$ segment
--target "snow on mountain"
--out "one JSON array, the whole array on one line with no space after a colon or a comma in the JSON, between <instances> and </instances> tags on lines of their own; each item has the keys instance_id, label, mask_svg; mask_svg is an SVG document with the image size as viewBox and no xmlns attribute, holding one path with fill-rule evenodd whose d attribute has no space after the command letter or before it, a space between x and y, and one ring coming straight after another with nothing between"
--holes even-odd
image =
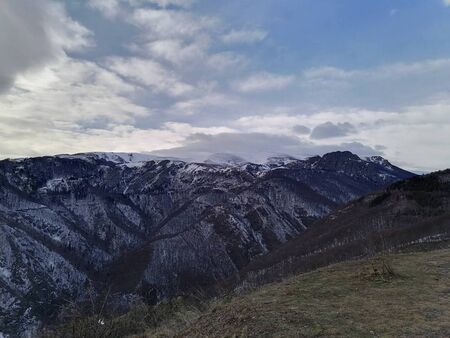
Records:
<instances>
[{"instance_id":1,"label":"snow on mountain","mask_svg":"<svg viewBox=\"0 0 450 338\"><path fill-rule=\"evenodd\" d=\"M143 154L113 153L86 153L0 161L0 332L16 335L55 313L68 298L78 300L84 297L86 281L90 280L99 285L111 285L115 294L134 294L148 302L154 302L228 278L257 257L273 250L290 239L301 235L312 221L329 213L340 205L396 181L413 175L395 166L389 169L377 162L364 160L348 152L338 152L303 160L284 158L269 160L270 165L246 163L236 156L223 154L212 157L213 163L195 163Z\"/></svg>"},{"instance_id":2,"label":"snow on mountain","mask_svg":"<svg viewBox=\"0 0 450 338\"><path fill-rule=\"evenodd\" d=\"M203 162L206 163L222 165L241 165L247 163L248 161L236 155L231 154L227 153L216 153L211 155Z\"/></svg>"},{"instance_id":3,"label":"snow on mountain","mask_svg":"<svg viewBox=\"0 0 450 338\"><path fill-rule=\"evenodd\" d=\"M269 166L283 166L287 164L299 161L300 160L296 158L288 155L281 155L277 156L270 157L266 160L265 164Z\"/></svg>"},{"instance_id":4,"label":"snow on mountain","mask_svg":"<svg viewBox=\"0 0 450 338\"><path fill-rule=\"evenodd\" d=\"M72 155L68 155L64 154L60 155L57 155L57 157L64 158L76 158L88 160L99 160L101 159L119 164L125 165L129 167L136 167L141 166L148 162L153 161L160 161L167 160L178 161L182 161L181 159L170 157L162 157L150 154L144 153L134 153L112 152L90 152L88 153L80 153Z\"/></svg>"}]
</instances>

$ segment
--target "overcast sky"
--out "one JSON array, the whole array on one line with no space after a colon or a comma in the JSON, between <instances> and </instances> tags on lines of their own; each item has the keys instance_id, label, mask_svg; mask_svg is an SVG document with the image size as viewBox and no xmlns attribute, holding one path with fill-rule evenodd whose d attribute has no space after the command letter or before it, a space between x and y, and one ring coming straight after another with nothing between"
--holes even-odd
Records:
<instances>
[{"instance_id":1,"label":"overcast sky","mask_svg":"<svg viewBox=\"0 0 450 338\"><path fill-rule=\"evenodd\" d=\"M158 154L202 159L210 153L233 153L253 161L260 161L268 156L286 154L303 157L335 150L348 149L362 156L381 155L401 166L415 170L426 171L450 167L450 0L140 0L3 0L0 5L0 158L94 151L153 152Z\"/></svg>"}]
</instances>

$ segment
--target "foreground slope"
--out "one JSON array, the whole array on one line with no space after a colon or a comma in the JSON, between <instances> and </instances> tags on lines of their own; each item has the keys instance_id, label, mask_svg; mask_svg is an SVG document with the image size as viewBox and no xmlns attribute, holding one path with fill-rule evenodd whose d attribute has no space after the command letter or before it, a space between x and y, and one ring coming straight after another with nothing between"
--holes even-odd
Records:
<instances>
[{"instance_id":1,"label":"foreground slope","mask_svg":"<svg viewBox=\"0 0 450 338\"><path fill-rule=\"evenodd\" d=\"M66 300L83 298L89 280L101 289L112 287L113 294L137 294L150 303L221 281L238 272L256 257L269 252L304 232L312 221L355 198L412 175L380 158L362 159L348 152L338 152L303 160L284 158L271 159L267 164L235 163L231 164L189 163L174 159L165 159L123 154L83 154L0 161L0 332L18 332L42 319L51 318Z\"/></svg>"},{"instance_id":2,"label":"foreground slope","mask_svg":"<svg viewBox=\"0 0 450 338\"><path fill-rule=\"evenodd\" d=\"M130 312L120 316L91 316L83 317L45 331L43 337L55 338L150 337L246 337L408 337L432 337L441 338L450 336L450 248L433 251L377 256L373 258L336 264L255 289L230 294L205 303L181 298L153 306L143 305L136 306Z\"/></svg>"},{"instance_id":3,"label":"foreground slope","mask_svg":"<svg viewBox=\"0 0 450 338\"><path fill-rule=\"evenodd\" d=\"M431 252L402 254L362 261L341 263L288 279L280 283L267 285L258 290L212 306L210 310L176 336L181 337L440 337L450 337L450 248ZM394 273L383 273L383 264L388 264ZM154 335L155 331L147 333L149 337Z\"/></svg>"}]
</instances>

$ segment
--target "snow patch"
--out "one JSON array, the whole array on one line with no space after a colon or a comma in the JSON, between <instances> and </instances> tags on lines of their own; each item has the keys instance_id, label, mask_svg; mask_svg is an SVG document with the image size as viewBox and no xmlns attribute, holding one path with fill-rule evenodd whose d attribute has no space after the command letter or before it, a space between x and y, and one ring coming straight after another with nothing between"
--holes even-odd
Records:
<instances>
[{"instance_id":1,"label":"snow patch","mask_svg":"<svg viewBox=\"0 0 450 338\"><path fill-rule=\"evenodd\" d=\"M4 267L0 267L0 276L4 278L9 279L11 275L11 273L8 269Z\"/></svg>"}]
</instances>

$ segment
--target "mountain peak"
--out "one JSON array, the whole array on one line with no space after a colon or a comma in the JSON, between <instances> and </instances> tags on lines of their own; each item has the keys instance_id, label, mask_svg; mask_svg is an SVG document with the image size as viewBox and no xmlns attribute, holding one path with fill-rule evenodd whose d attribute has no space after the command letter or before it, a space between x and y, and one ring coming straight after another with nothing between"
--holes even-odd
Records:
<instances>
[{"instance_id":1,"label":"mountain peak","mask_svg":"<svg viewBox=\"0 0 450 338\"><path fill-rule=\"evenodd\" d=\"M349 151L334 151L336 152L332 152L324 154L322 157L323 160L361 160L361 158L357 155Z\"/></svg>"},{"instance_id":2,"label":"mountain peak","mask_svg":"<svg viewBox=\"0 0 450 338\"><path fill-rule=\"evenodd\" d=\"M392 164L386 159L380 156L373 156L369 157L366 157L366 160L370 162L376 163L385 167L392 167Z\"/></svg>"},{"instance_id":3,"label":"mountain peak","mask_svg":"<svg viewBox=\"0 0 450 338\"><path fill-rule=\"evenodd\" d=\"M229 165L240 165L248 162L246 160L236 155L228 153L215 153L211 155L203 162L206 163L210 164Z\"/></svg>"},{"instance_id":4,"label":"mountain peak","mask_svg":"<svg viewBox=\"0 0 450 338\"><path fill-rule=\"evenodd\" d=\"M267 158L266 163L266 164L270 165L281 166L292 162L299 161L299 159L289 155L277 155L279 156L274 156Z\"/></svg>"}]
</instances>

